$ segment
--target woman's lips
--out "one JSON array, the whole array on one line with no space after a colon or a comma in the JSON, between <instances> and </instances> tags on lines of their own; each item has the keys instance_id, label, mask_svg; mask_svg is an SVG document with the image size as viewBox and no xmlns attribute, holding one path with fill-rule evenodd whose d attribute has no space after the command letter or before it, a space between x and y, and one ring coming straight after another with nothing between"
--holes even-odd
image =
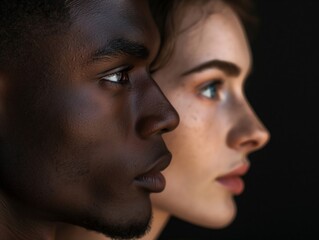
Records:
<instances>
[{"instance_id":1,"label":"woman's lips","mask_svg":"<svg viewBox=\"0 0 319 240\"><path fill-rule=\"evenodd\" d=\"M230 190L234 195L238 195L242 193L244 189L244 182L241 177L242 176L246 174L249 169L249 164L247 163L245 163L233 171L216 179L219 183Z\"/></svg>"},{"instance_id":2,"label":"woman's lips","mask_svg":"<svg viewBox=\"0 0 319 240\"><path fill-rule=\"evenodd\" d=\"M157 160L154 166L152 166L150 170L149 170L145 173L135 178L135 183L136 181L137 185L151 192L157 193L163 191L165 187L166 183L165 177L161 174L161 170L162 171L166 168L167 168L170 163L172 157L171 153L168 152Z\"/></svg>"}]
</instances>

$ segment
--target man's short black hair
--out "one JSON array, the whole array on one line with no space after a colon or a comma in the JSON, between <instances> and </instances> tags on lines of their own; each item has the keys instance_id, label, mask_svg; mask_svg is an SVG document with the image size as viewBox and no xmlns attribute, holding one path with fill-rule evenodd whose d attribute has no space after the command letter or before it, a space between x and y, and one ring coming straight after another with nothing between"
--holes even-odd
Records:
<instances>
[{"instance_id":1,"label":"man's short black hair","mask_svg":"<svg viewBox=\"0 0 319 240\"><path fill-rule=\"evenodd\" d=\"M58 31L61 31L63 24L67 23L69 18L69 10L68 5L70 1L66 0L0 0L0 71L10 61L14 61L19 57L23 57L23 49L29 48L31 44L42 38L43 35L53 34Z\"/></svg>"}]
</instances>

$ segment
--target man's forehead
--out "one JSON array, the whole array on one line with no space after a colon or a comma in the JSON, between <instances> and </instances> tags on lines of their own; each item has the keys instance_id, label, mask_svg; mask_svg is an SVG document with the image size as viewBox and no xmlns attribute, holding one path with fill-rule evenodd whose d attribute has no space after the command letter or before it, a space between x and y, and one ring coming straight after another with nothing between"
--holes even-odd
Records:
<instances>
[{"instance_id":1,"label":"man's forehead","mask_svg":"<svg viewBox=\"0 0 319 240\"><path fill-rule=\"evenodd\" d=\"M147 5L147 2L144 0L70 0L68 3L68 8L70 9L71 17L74 19L85 19L85 17L90 18L93 20L98 21L98 20L103 21L107 20L114 24L129 20L134 24L138 18L143 18L143 12L139 10Z\"/></svg>"},{"instance_id":2,"label":"man's forehead","mask_svg":"<svg viewBox=\"0 0 319 240\"><path fill-rule=\"evenodd\" d=\"M96 40L100 39L100 44L104 45L106 41L111 41L112 39L127 38L133 41L141 43L144 43L145 33L144 29L146 26L144 13L137 10L139 5L147 3L145 1L129 0L94 0L90 1L84 0L77 0L70 3L71 30L77 35L80 34L82 37L90 39L94 36Z\"/></svg>"},{"instance_id":3,"label":"man's forehead","mask_svg":"<svg viewBox=\"0 0 319 240\"><path fill-rule=\"evenodd\" d=\"M96 55L96 52L101 53L98 58L106 52L116 53L115 49L124 50L121 52L133 54L136 57L146 59L150 52L154 52L156 44L154 42L156 29L155 25L150 24L150 13L148 7L147 2L143 0L95 0L91 1L77 0L69 3L71 23L70 27L71 33L71 42L77 42L76 46L81 52L84 61L91 61L92 55ZM114 41L119 43L114 45Z\"/></svg>"}]
</instances>

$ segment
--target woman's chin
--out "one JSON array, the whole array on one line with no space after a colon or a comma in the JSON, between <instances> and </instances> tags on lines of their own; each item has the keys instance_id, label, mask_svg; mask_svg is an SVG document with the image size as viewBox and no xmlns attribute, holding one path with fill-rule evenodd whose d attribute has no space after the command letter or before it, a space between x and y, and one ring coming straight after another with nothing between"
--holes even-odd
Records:
<instances>
[{"instance_id":1,"label":"woman's chin","mask_svg":"<svg viewBox=\"0 0 319 240\"><path fill-rule=\"evenodd\" d=\"M224 228L228 226L233 222L236 215L235 213L231 215L220 216L222 217L218 218L214 219L215 220L211 222L207 222L206 227L216 229L220 229ZM203 227L205 227L204 225Z\"/></svg>"},{"instance_id":2,"label":"woman's chin","mask_svg":"<svg viewBox=\"0 0 319 240\"><path fill-rule=\"evenodd\" d=\"M188 216L176 216L179 217L183 220L202 227L214 229L219 229L224 228L228 226L233 222L235 218L237 213L237 209L235 204L233 200L227 204L225 202L219 206L218 204L210 206L210 210L209 208L204 209L200 212L189 214ZM213 208L211 207L214 206Z\"/></svg>"}]
</instances>

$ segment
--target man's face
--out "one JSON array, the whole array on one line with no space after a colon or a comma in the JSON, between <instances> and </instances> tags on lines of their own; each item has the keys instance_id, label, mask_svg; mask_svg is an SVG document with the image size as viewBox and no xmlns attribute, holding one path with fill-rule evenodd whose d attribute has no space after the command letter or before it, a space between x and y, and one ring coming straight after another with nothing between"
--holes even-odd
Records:
<instances>
[{"instance_id":1,"label":"man's face","mask_svg":"<svg viewBox=\"0 0 319 240\"><path fill-rule=\"evenodd\" d=\"M178 120L178 116L149 75L148 68L159 47L158 33L150 16L146 0L122 0L120 1L77 1L71 5L71 23L62 34L38 36L43 39L28 49L30 56L28 61L13 67L7 72L6 91L1 137L6 142L3 151L6 160L1 163L1 183L9 195L47 219L75 224L112 235L136 235L144 232L151 216L149 193L163 190L165 183L159 173L170 163L170 155L162 139L161 134L176 127Z\"/></svg>"}]
</instances>

